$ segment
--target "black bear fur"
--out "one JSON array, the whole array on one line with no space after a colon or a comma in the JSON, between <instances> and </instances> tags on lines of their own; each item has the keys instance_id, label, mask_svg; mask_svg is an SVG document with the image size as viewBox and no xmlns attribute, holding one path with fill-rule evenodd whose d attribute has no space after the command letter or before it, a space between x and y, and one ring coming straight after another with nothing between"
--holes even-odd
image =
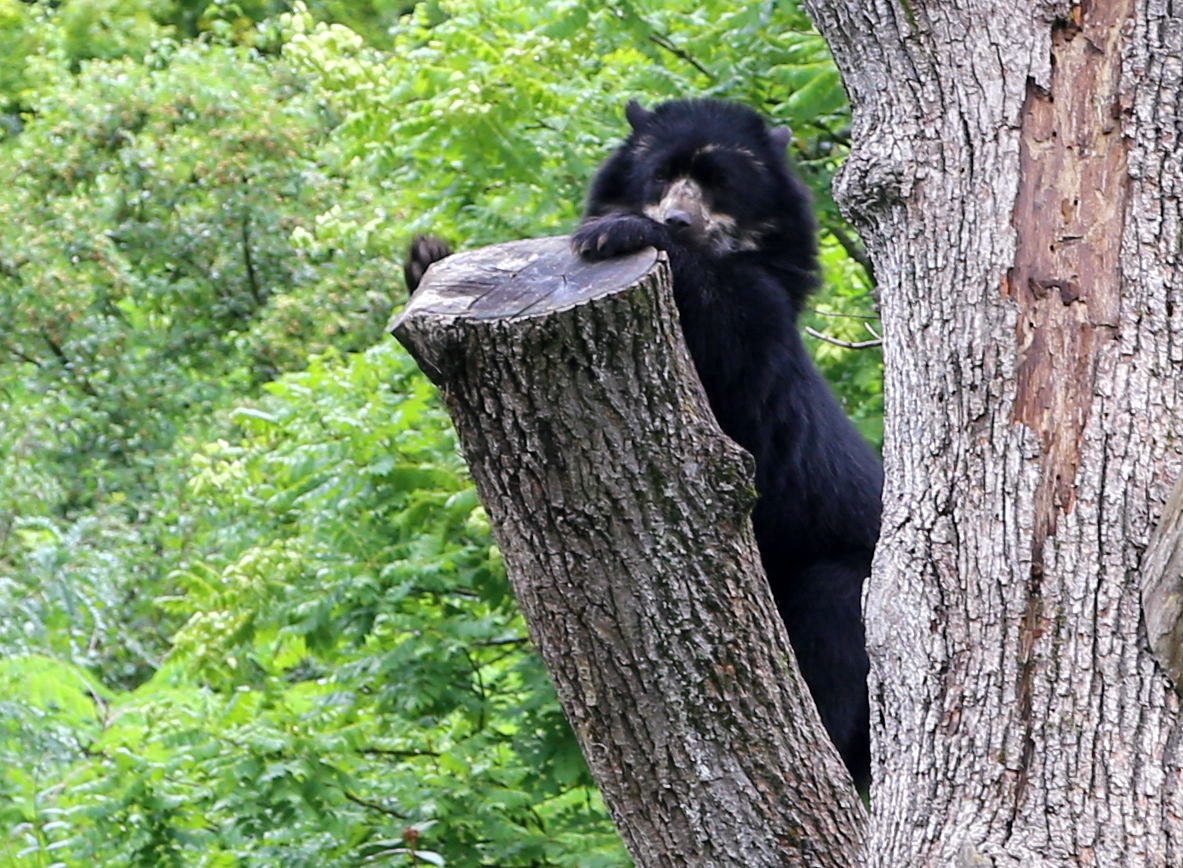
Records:
<instances>
[{"instance_id":1,"label":"black bear fur","mask_svg":"<svg viewBox=\"0 0 1183 868\"><path fill-rule=\"evenodd\" d=\"M435 262L447 257L451 252L449 245L438 237L420 234L415 236L409 246L407 258L404 264L404 277L409 293L414 293L421 281L428 267Z\"/></svg>"},{"instance_id":2,"label":"black bear fur","mask_svg":"<svg viewBox=\"0 0 1183 868\"><path fill-rule=\"evenodd\" d=\"M868 667L861 614L861 593L879 532L882 473L878 458L853 427L806 352L796 321L817 280L815 229L808 193L784 161L788 130L768 127L754 110L713 100L678 100L646 110L633 100L625 110L632 132L599 170L590 188L584 221L572 237L573 250L586 259L603 259L651 246L668 253L684 337L721 430L755 456L757 499L752 518L762 562L801 669L822 720L861 792L869 783Z\"/></svg>"}]
</instances>

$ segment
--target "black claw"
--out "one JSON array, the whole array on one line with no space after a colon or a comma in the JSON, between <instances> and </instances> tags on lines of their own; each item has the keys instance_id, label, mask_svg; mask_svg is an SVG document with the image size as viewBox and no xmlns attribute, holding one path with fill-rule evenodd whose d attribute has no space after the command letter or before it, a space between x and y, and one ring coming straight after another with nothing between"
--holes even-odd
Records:
<instances>
[{"instance_id":1,"label":"black claw","mask_svg":"<svg viewBox=\"0 0 1183 868\"><path fill-rule=\"evenodd\" d=\"M426 235L417 235L413 239L409 247L406 261L404 267L404 276L409 293L413 293L418 287L428 267L434 263L447 257L451 252L449 245L437 237Z\"/></svg>"}]
</instances>

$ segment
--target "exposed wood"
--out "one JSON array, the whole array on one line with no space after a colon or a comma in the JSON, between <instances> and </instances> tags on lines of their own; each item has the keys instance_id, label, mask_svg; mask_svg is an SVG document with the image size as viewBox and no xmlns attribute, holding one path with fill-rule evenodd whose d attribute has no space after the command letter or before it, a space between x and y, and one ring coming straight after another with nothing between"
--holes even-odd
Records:
<instances>
[{"instance_id":1,"label":"exposed wood","mask_svg":"<svg viewBox=\"0 0 1183 868\"><path fill-rule=\"evenodd\" d=\"M592 266L570 257L565 238L518 242L455 255L433 266L393 329L439 387L455 423L483 503L488 510L518 601L605 800L638 866L842 866L852 865L866 815L817 717L795 664L760 565L747 514L754 500L750 457L719 432L681 338L666 261L651 250Z\"/></svg>"},{"instance_id":2,"label":"exposed wood","mask_svg":"<svg viewBox=\"0 0 1183 868\"><path fill-rule=\"evenodd\" d=\"M1183 693L1183 477L1176 484L1151 537L1142 565L1142 601L1145 624L1151 648L1177 692Z\"/></svg>"},{"instance_id":3,"label":"exposed wood","mask_svg":"<svg viewBox=\"0 0 1183 868\"><path fill-rule=\"evenodd\" d=\"M1058 519L1073 510L1080 450L1097 386L1099 342L1114 340L1120 315L1121 273L1119 260L1127 192L1126 147L1120 128L1121 26L1131 13L1132 0L1096 3L1086 22L1079 5L1068 18L1051 24L1051 77L1046 89L1029 79L1021 119L1019 188L1012 219L1016 232L1015 262L1002 285L1003 296L1016 302L1017 371L1012 417L1039 437L1040 482L1034 494L1026 604L1019 635L1020 672L1015 701L1027 732L1014 779L1016 805L1023 801L1035 750L1032 681L1039 663L1033 649L1047 627L1042 595L1045 542L1056 530Z\"/></svg>"}]
</instances>

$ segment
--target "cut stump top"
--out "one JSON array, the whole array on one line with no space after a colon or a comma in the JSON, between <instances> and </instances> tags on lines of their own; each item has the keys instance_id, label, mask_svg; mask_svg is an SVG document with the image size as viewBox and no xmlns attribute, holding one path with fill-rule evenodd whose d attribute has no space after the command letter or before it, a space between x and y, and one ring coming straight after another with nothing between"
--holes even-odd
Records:
<instances>
[{"instance_id":1,"label":"cut stump top","mask_svg":"<svg viewBox=\"0 0 1183 868\"><path fill-rule=\"evenodd\" d=\"M396 333L406 320L416 317L454 316L476 320L510 319L543 315L566 309L631 285L650 271L658 260L658 252L652 248L601 262L586 262L571 252L569 235L509 242L454 254L430 266L418 289L392 324L391 331Z\"/></svg>"}]
</instances>

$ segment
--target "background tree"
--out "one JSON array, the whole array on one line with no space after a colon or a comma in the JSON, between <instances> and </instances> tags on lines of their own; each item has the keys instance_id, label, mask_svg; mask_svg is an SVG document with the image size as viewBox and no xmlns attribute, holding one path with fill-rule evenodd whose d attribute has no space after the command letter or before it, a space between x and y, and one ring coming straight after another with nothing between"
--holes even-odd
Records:
<instances>
[{"instance_id":1,"label":"background tree","mask_svg":"<svg viewBox=\"0 0 1183 868\"><path fill-rule=\"evenodd\" d=\"M853 104L855 146L835 188L868 244L880 283L886 339L885 514L874 574L866 596L875 758L867 865L1174 865L1181 859L1179 699L1146 644L1140 595L1145 547L1180 468L1179 261L1179 6L1162 2L857 4L810 0L809 8L833 49Z\"/></svg>"}]
</instances>

